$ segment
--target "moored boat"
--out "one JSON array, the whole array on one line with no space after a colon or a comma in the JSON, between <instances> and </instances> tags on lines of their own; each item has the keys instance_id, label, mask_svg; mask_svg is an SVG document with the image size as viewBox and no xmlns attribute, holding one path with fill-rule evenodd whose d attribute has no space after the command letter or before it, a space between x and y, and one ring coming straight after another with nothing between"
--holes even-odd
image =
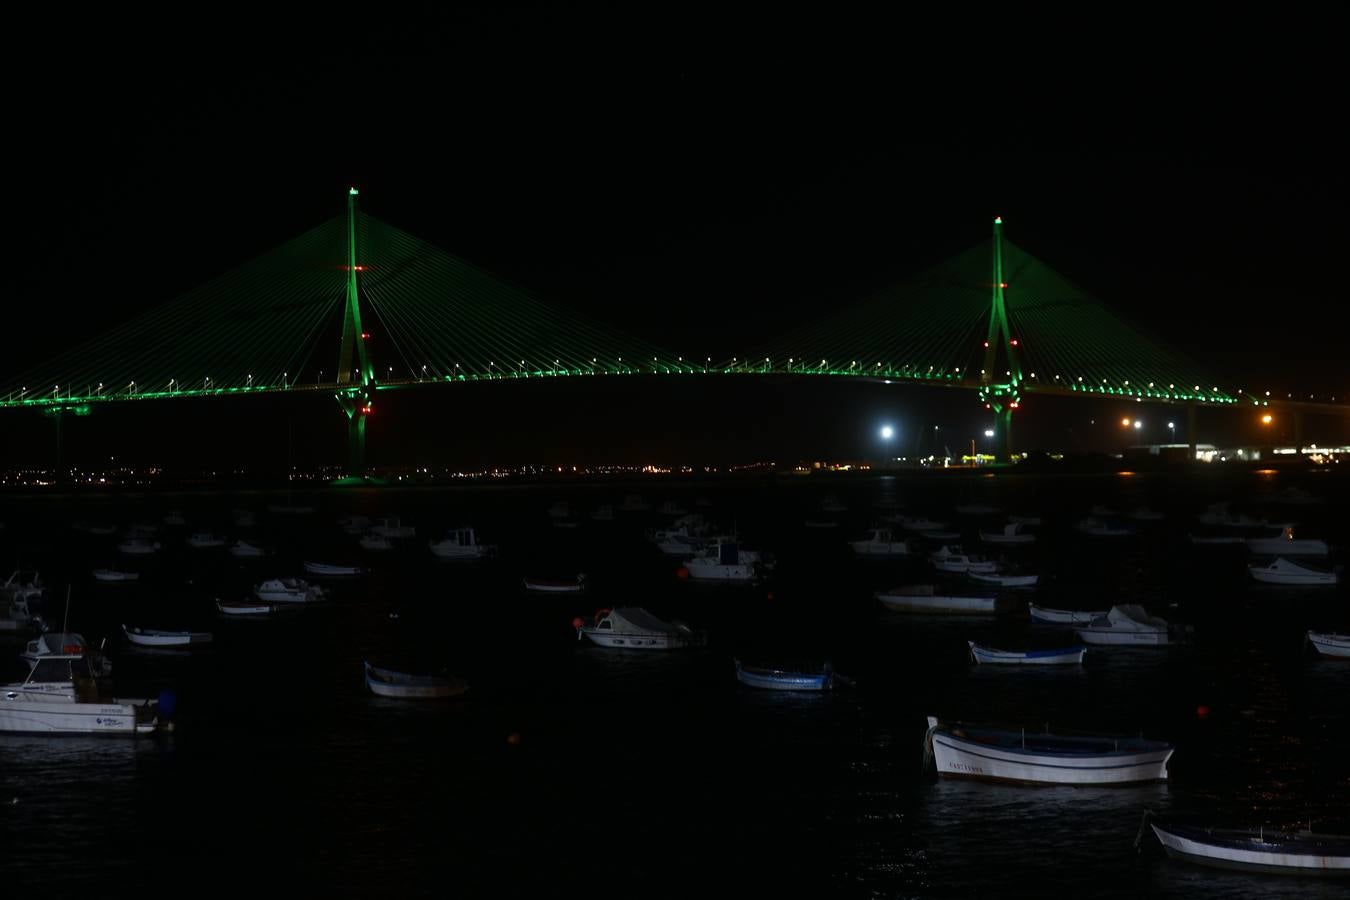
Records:
<instances>
[{"instance_id":1,"label":"moored boat","mask_svg":"<svg viewBox=\"0 0 1350 900\"><path fill-rule=\"evenodd\" d=\"M638 606L598 610L591 624L586 624L579 618L572 620L579 639L584 636L597 645L608 648L658 650L706 646L707 633L694 630L684 623L676 621L666 622Z\"/></svg>"},{"instance_id":2,"label":"moored boat","mask_svg":"<svg viewBox=\"0 0 1350 900\"><path fill-rule=\"evenodd\" d=\"M268 579L252 588L254 596L263 603L313 603L327 599L326 590L316 585L311 585L302 579L296 578Z\"/></svg>"},{"instance_id":3,"label":"moored boat","mask_svg":"<svg viewBox=\"0 0 1350 900\"><path fill-rule=\"evenodd\" d=\"M394 544L391 539L381 534L370 533L364 535L359 539L358 543L361 548L368 551L377 552L386 552L394 549Z\"/></svg>"},{"instance_id":4,"label":"moored boat","mask_svg":"<svg viewBox=\"0 0 1350 900\"><path fill-rule=\"evenodd\" d=\"M358 576L364 574L366 570L360 566L338 565L306 561L302 565L303 570L308 574L325 577L343 577Z\"/></svg>"},{"instance_id":5,"label":"moored boat","mask_svg":"<svg viewBox=\"0 0 1350 900\"><path fill-rule=\"evenodd\" d=\"M828 662L816 670L775 668L745 665L740 659L734 660L737 679L743 684L756 688L787 691L821 692L852 684L850 680L834 672L832 665Z\"/></svg>"},{"instance_id":6,"label":"moored boat","mask_svg":"<svg viewBox=\"0 0 1350 900\"><path fill-rule=\"evenodd\" d=\"M523 586L528 591L542 593L579 593L584 591L586 586L586 577L583 573L570 577L556 578L536 577L528 576L522 579Z\"/></svg>"},{"instance_id":7,"label":"moored boat","mask_svg":"<svg viewBox=\"0 0 1350 900\"><path fill-rule=\"evenodd\" d=\"M168 631L140 628L123 624L122 628L128 641L139 646L156 647L180 647L197 646L213 642L213 636L210 632Z\"/></svg>"},{"instance_id":8,"label":"moored boat","mask_svg":"<svg viewBox=\"0 0 1350 900\"><path fill-rule=\"evenodd\" d=\"M119 552L128 555L151 555L161 550L161 543L142 538L131 538L117 545Z\"/></svg>"},{"instance_id":9,"label":"moored boat","mask_svg":"<svg viewBox=\"0 0 1350 900\"><path fill-rule=\"evenodd\" d=\"M1249 829L1204 827L1153 821L1149 825L1169 856L1212 867L1279 874L1342 877L1350 877L1350 836L1313 833L1307 830L1287 831L1262 827Z\"/></svg>"},{"instance_id":10,"label":"moored boat","mask_svg":"<svg viewBox=\"0 0 1350 900\"><path fill-rule=\"evenodd\" d=\"M1278 536L1263 538L1249 538L1246 542L1247 549L1254 554L1285 557L1293 555L1310 556L1326 556L1331 551L1327 542L1319 539L1295 538L1293 527L1285 527Z\"/></svg>"},{"instance_id":11,"label":"moored boat","mask_svg":"<svg viewBox=\"0 0 1350 900\"><path fill-rule=\"evenodd\" d=\"M1307 641L1313 645L1317 652L1323 655L1339 658L1350 658L1350 634L1340 634L1316 632L1309 630L1306 636Z\"/></svg>"},{"instance_id":12,"label":"moored boat","mask_svg":"<svg viewBox=\"0 0 1350 900\"><path fill-rule=\"evenodd\" d=\"M980 537L984 542L995 544L1024 544L1036 542L1036 535L1026 531L1022 524L1014 522L1005 525L1001 532L990 532L980 531Z\"/></svg>"},{"instance_id":13,"label":"moored boat","mask_svg":"<svg viewBox=\"0 0 1350 900\"><path fill-rule=\"evenodd\" d=\"M186 539L186 543L191 547L195 549L213 549L225 546L226 542L224 538L209 532L195 532Z\"/></svg>"},{"instance_id":14,"label":"moored boat","mask_svg":"<svg viewBox=\"0 0 1350 900\"><path fill-rule=\"evenodd\" d=\"M1031 665L1077 665L1082 663L1087 648L1083 646L1049 649L1042 649L1022 651L1008 651L983 646L968 640L971 655L977 663L994 664Z\"/></svg>"},{"instance_id":15,"label":"moored boat","mask_svg":"<svg viewBox=\"0 0 1350 900\"><path fill-rule=\"evenodd\" d=\"M493 547L478 542L475 529L470 526L449 530L443 540L429 543L430 551L440 559L465 561L482 559L490 555Z\"/></svg>"},{"instance_id":16,"label":"moored boat","mask_svg":"<svg viewBox=\"0 0 1350 900\"><path fill-rule=\"evenodd\" d=\"M1063 625L1090 625L1093 620L1106 617L1109 611L1079 611L1054 609L1033 604L1029 604L1029 612L1032 620L1044 623Z\"/></svg>"},{"instance_id":17,"label":"moored boat","mask_svg":"<svg viewBox=\"0 0 1350 900\"><path fill-rule=\"evenodd\" d=\"M219 613L223 615L234 616L264 616L269 615L277 611L278 607L274 604L258 601L227 601L216 599L215 604Z\"/></svg>"},{"instance_id":18,"label":"moored boat","mask_svg":"<svg viewBox=\"0 0 1350 900\"><path fill-rule=\"evenodd\" d=\"M363 661L367 688L380 697L404 699L445 699L463 696L468 690L468 684L462 679L450 676L411 674L374 666L367 661Z\"/></svg>"},{"instance_id":19,"label":"moored boat","mask_svg":"<svg viewBox=\"0 0 1350 900\"><path fill-rule=\"evenodd\" d=\"M897 539L888 529L871 529L865 538L849 542L854 552L862 556L874 556L887 557L908 556L911 551L910 543L904 539Z\"/></svg>"},{"instance_id":20,"label":"moored boat","mask_svg":"<svg viewBox=\"0 0 1350 900\"><path fill-rule=\"evenodd\" d=\"M1248 565L1248 571L1255 580L1265 583L1295 586L1335 586L1339 580L1339 574L1335 571L1328 571L1298 564L1280 557L1267 565Z\"/></svg>"},{"instance_id":21,"label":"moored boat","mask_svg":"<svg viewBox=\"0 0 1350 900\"><path fill-rule=\"evenodd\" d=\"M972 580L982 583L996 585L1009 588L1029 588L1037 585L1040 576L1033 574L1022 574L998 572L989 573L979 572L966 572Z\"/></svg>"},{"instance_id":22,"label":"moored boat","mask_svg":"<svg viewBox=\"0 0 1350 900\"><path fill-rule=\"evenodd\" d=\"M1115 524L1099 517L1090 516L1077 523L1076 530L1087 535L1106 537L1122 537L1134 535L1136 531L1133 527L1121 524Z\"/></svg>"},{"instance_id":23,"label":"moored boat","mask_svg":"<svg viewBox=\"0 0 1350 900\"><path fill-rule=\"evenodd\" d=\"M1014 599L991 594L973 595L962 595L940 592L936 586L928 584L902 586L876 594L877 599L889 609L900 612L928 614L969 614L978 615L999 614L1013 611L1019 605Z\"/></svg>"},{"instance_id":24,"label":"moored boat","mask_svg":"<svg viewBox=\"0 0 1350 900\"><path fill-rule=\"evenodd\" d=\"M95 569L92 573L94 580L104 583L125 583L138 581L140 577L140 573L136 572L129 572L107 569Z\"/></svg>"},{"instance_id":25,"label":"moored boat","mask_svg":"<svg viewBox=\"0 0 1350 900\"><path fill-rule=\"evenodd\" d=\"M15 570L0 586L0 600L27 600L40 599L46 590L37 571L29 570Z\"/></svg>"},{"instance_id":26,"label":"moored boat","mask_svg":"<svg viewBox=\"0 0 1350 900\"><path fill-rule=\"evenodd\" d=\"M159 715L159 702L148 699L133 700L105 697L100 689L94 662L83 641L76 635L48 634L29 645L39 644L39 652L23 654L32 667L24 681L0 686L0 732L64 734L147 734L170 726Z\"/></svg>"},{"instance_id":27,"label":"moored boat","mask_svg":"<svg viewBox=\"0 0 1350 900\"><path fill-rule=\"evenodd\" d=\"M707 549L684 561L682 571L683 575L693 580L728 583L749 583L757 580L762 563L759 552L742 549L737 542L726 539L715 539Z\"/></svg>"},{"instance_id":28,"label":"moored boat","mask_svg":"<svg viewBox=\"0 0 1350 900\"><path fill-rule=\"evenodd\" d=\"M960 546L944 545L929 556L930 560L938 571L959 574L972 572L991 573L997 571L998 565L995 561L976 555L968 554Z\"/></svg>"},{"instance_id":29,"label":"moored boat","mask_svg":"<svg viewBox=\"0 0 1350 900\"><path fill-rule=\"evenodd\" d=\"M939 777L966 778L1021 783L1087 785L1128 784L1167 780L1167 762L1175 749L1170 743L1136 737L1063 734L960 723L943 723L930 715L926 741L934 759Z\"/></svg>"},{"instance_id":30,"label":"moored boat","mask_svg":"<svg viewBox=\"0 0 1350 900\"><path fill-rule=\"evenodd\" d=\"M1077 626L1075 630L1082 641L1089 644L1129 646L1161 646L1169 644L1169 624L1163 619L1149 615L1142 606L1135 604L1114 605L1106 615L1094 619L1086 625Z\"/></svg>"},{"instance_id":31,"label":"moored boat","mask_svg":"<svg viewBox=\"0 0 1350 900\"><path fill-rule=\"evenodd\" d=\"M228 551L231 556L237 559L248 559L261 558L266 555L266 550L263 548L243 540L237 540L234 544L230 546Z\"/></svg>"}]
</instances>

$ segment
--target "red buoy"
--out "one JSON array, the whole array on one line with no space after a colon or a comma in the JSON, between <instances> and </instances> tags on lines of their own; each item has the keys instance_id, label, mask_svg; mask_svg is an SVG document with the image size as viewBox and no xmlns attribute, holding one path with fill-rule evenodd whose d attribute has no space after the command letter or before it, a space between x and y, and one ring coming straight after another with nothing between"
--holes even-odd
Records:
<instances>
[{"instance_id":1,"label":"red buoy","mask_svg":"<svg viewBox=\"0 0 1350 900\"><path fill-rule=\"evenodd\" d=\"M767 600L771 601L775 598L773 592L767 592L766 597Z\"/></svg>"},{"instance_id":2,"label":"red buoy","mask_svg":"<svg viewBox=\"0 0 1350 900\"><path fill-rule=\"evenodd\" d=\"M572 625L574 629L579 630L583 627L584 621L580 616L572 618Z\"/></svg>"},{"instance_id":3,"label":"red buoy","mask_svg":"<svg viewBox=\"0 0 1350 900\"><path fill-rule=\"evenodd\" d=\"M1199 719L1207 718L1210 712L1210 708L1206 705L1200 704L1196 709L1196 714Z\"/></svg>"},{"instance_id":4,"label":"red buoy","mask_svg":"<svg viewBox=\"0 0 1350 900\"><path fill-rule=\"evenodd\" d=\"M681 566L676 571L676 576L680 579L684 580L689 578L690 574L688 568Z\"/></svg>"}]
</instances>

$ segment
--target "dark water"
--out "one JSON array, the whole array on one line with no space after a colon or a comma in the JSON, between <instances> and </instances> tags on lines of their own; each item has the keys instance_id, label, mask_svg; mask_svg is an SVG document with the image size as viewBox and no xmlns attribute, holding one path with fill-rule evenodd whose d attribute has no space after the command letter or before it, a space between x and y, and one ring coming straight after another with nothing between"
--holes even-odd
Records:
<instances>
[{"instance_id":1,"label":"dark water","mask_svg":"<svg viewBox=\"0 0 1350 900\"><path fill-rule=\"evenodd\" d=\"M1145 807L1202 821L1346 828L1350 813L1350 665L1317 659L1302 643L1305 629L1350 630L1347 587L1304 592L1259 587L1247 579L1242 550L1193 548L1184 539L1204 503L1228 498L1257 512L1291 477L1243 474L1190 481L1177 476L949 477L718 484L332 491L293 499L319 507L311 517L269 515L275 493L0 500L0 559L37 567L53 588L45 613L59 625L65 583L72 584L71 629L108 644L117 692L130 697L176 691L178 731L160 739L0 737L0 885L61 895L131 887L301 890L316 896L592 894L630 896L721 891L861 897L1086 896L1336 897L1345 886L1221 872L1165 860L1151 836L1137 855L1133 842ZM972 500L1048 517L1039 545L1013 552L1043 574L1038 603L1087 609L1133 600L1194 629L1192 643L1161 650L1091 649L1081 671L1002 671L969 663L966 639L1004 646L1069 643L1021 618L948 620L887 614L871 592L923 575L923 564L856 561L843 544L888 503L943 518ZM921 771L925 715L1155 736L1176 742L1169 784L1116 789L1011 787L939 780ZM707 511L780 560L772 581L751 589L684 584L642 533L662 520L653 512L556 530L543 511L560 498L584 512L633 490L653 501L710 499ZM272 574L298 574L302 558L363 561L373 574L332 584L334 603L270 621L220 621L211 605ZM576 642L570 619L613 605L639 605L710 630L708 650L660 654L612 652ZM183 509L191 526L254 537L278 551L274 560L242 562L183 545L187 529L165 529L161 556L139 563L116 559L116 538L72 534L71 521L158 522L168 508ZM829 660L858 687L826 696L758 692L735 682L732 656L754 661ZM375 699L363 685L361 659L466 676L472 693L464 702L421 704ZM1298 483L1328 504L1264 507L1349 546L1346 481L1306 475ZM1071 530L1092 503L1153 506L1169 515L1126 540L1090 539ZM334 523L345 513L400 514L420 535L389 555L364 553ZM214 630L215 647L189 656L138 651L123 644L118 623ZM503 551L484 565L438 563L425 539L468 522ZM524 595L520 574L587 571L594 589L583 598ZM802 529L827 490L849 505L842 533ZM88 571L104 565L141 567L140 585L94 585ZM259 528L230 528L231 508L254 509ZM966 521L969 548L979 523Z\"/></svg>"}]
</instances>

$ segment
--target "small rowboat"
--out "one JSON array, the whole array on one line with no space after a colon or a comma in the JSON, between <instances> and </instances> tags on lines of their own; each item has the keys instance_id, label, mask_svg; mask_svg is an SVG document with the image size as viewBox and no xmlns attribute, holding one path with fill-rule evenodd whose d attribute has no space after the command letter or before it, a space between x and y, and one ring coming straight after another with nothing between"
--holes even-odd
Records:
<instances>
[{"instance_id":1,"label":"small rowboat","mask_svg":"<svg viewBox=\"0 0 1350 900\"><path fill-rule=\"evenodd\" d=\"M216 605L219 612L224 615L237 616L265 616L276 612L278 607L270 603L250 601L223 601L217 598Z\"/></svg>"},{"instance_id":2,"label":"small rowboat","mask_svg":"<svg viewBox=\"0 0 1350 900\"><path fill-rule=\"evenodd\" d=\"M1323 655L1340 658L1350 658L1350 634L1319 633L1309 630L1307 634L1307 641L1313 645L1317 652Z\"/></svg>"},{"instance_id":3,"label":"small rowboat","mask_svg":"<svg viewBox=\"0 0 1350 900\"><path fill-rule=\"evenodd\" d=\"M123 624L122 627L125 635L130 642L139 646L160 647L182 647L212 643L213 635L207 632L167 631L140 628Z\"/></svg>"},{"instance_id":4,"label":"small rowboat","mask_svg":"<svg viewBox=\"0 0 1350 900\"><path fill-rule=\"evenodd\" d=\"M984 573L971 571L967 573L971 579L981 583L997 585L1010 588L1025 588L1037 586L1039 576L1035 574L1024 575L996 573Z\"/></svg>"},{"instance_id":5,"label":"small rowboat","mask_svg":"<svg viewBox=\"0 0 1350 900\"><path fill-rule=\"evenodd\" d=\"M1317 834L1309 831L1290 832L1268 829L1231 829L1188 826L1171 823L1149 822L1150 826L1169 856L1213 867L1271 873L1340 877L1350 877L1350 836Z\"/></svg>"},{"instance_id":6,"label":"small rowboat","mask_svg":"<svg viewBox=\"0 0 1350 900\"><path fill-rule=\"evenodd\" d=\"M928 717L927 749L934 759L939 777L948 777L1039 784L1125 784L1167 780L1166 765L1175 748L1168 743L1138 737L1032 733L1025 730L959 723L941 723L936 717Z\"/></svg>"},{"instance_id":7,"label":"small rowboat","mask_svg":"<svg viewBox=\"0 0 1350 900\"><path fill-rule=\"evenodd\" d=\"M1029 612L1032 620L1044 623L1064 625L1088 625L1095 619L1102 618L1108 615L1108 611L1076 611L1055 609L1029 604Z\"/></svg>"},{"instance_id":8,"label":"small rowboat","mask_svg":"<svg viewBox=\"0 0 1350 900\"><path fill-rule=\"evenodd\" d=\"M365 569L358 566L348 566L332 565L307 561L302 564L304 571L308 574L319 576L334 577L358 576L365 573Z\"/></svg>"},{"instance_id":9,"label":"small rowboat","mask_svg":"<svg viewBox=\"0 0 1350 900\"><path fill-rule=\"evenodd\" d=\"M105 583L119 583L134 582L139 580L140 573L134 572L127 572L105 569L97 569L92 572L94 580Z\"/></svg>"},{"instance_id":10,"label":"small rowboat","mask_svg":"<svg viewBox=\"0 0 1350 900\"><path fill-rule=\"evenodd\" d=\"M888 608L898 612L928 614L964 614L981 615L1006 613L1014 610L1018 604L1013 598L992 595L978 596L941 594L933 584L901 586L876 595L877 599Z\"/></svg>"},{"instance_id":11,"label":"small rowboat","mask_svg":"<svg viewBox=\"0 0 1350 900\"><path fill-rule=\"evenodd\" d=\"M766 668L744 665L738 658L735 662L737 679L742 683L752 687L775 690L821 692L852 684L850 680L834 672L831 665L826 663L820 671L807 671Z\"/></svg>"},{"instance_id":12,"label":"small rowboat","mask_svg":"<svg viewBox=\"0 0 1350 900\"><path fill-rule=\"evenodd\" d=\"M549 578L525 577L522 582L524 587L527 591L543 593L579 593L585 591L585 574L579 574L570 578Z\"/></svg>"},{"instance_id":13,"label":"small rowboat","mask_svg":"<svg viewBox=\"0 0 1350 900\"><path fill-rule=\"evenodd\" d=\"M377 667L366 661L364 665L366 683L370 690L378 696L403 699L441 699L458 697L467 693L468 685L463 679L447 676L437 676L415 675Z\"/></svg>"},{"instance_id":14,"label":"small rowboat","mask_svg":"<svg viewBox=\"0 0 1350 900\"><path fill-rule=\"evenodd\" d=\"M997 664L1048 665L1078 665L1082 663L1087 648L1083 646L1053 649L1018 651L1007 651L982 646L968 640L971 655L977 663Z\"/></svg>"}]
</instances>

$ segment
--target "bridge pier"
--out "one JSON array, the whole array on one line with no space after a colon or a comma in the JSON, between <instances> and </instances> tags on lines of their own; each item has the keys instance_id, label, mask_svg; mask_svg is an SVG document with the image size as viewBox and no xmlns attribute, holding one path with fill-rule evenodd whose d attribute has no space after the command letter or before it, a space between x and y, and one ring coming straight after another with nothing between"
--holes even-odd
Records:
<instances>
[{"instance_id":1,"label":"bridge pier","mask_svg":"<svg viewBox=\"0 0 1350 900\"><path fill-rule=\"evenodd\" d=\"M1187 438L1189 447L1188 456L1188 462L1194 463L1197 457L1197 408L1195 404L1190 404L1187 408Z\"/></svg>"},{"instance_id":2,"label":"bridge pier","mask_svg":"<svg viewBox=\"0 0 1350 900\"><path fill-rule=\"evenodd\" d=\"M994 440L995 444L994 450L997 461L1002 462L1012 462L1011 438L1012 410L1009 406L1005 406L995 410Z\"/></svg>"},{"instance_id":3,"label":"bridge pier","mask_svg":"<svg viewBox=\"0 0 1350 900\"><path fill-rule=\"evenodd\" d=\"M348 425L348 448L347 475L356 478L364 477L366 473L366 414L358 409L349 414Z\"/></svg>"}]
</instances>

